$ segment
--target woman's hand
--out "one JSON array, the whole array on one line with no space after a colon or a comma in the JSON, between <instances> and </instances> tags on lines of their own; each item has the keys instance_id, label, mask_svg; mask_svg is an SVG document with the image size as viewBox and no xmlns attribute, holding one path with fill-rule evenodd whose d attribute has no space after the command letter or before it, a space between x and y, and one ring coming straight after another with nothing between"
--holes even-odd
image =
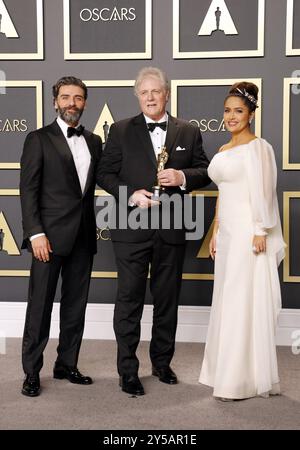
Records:
<instances>
[{"instance_id":1,"label":"woman's hand","mask_svg":"<svg viewBox=\"0 0 300 450\"><path fill-rule=\"evenodd\" d=\"M215 259L216 247L216 234L215 232L212 236L212 237L209 244L209 249L210 255L213 260Z\"/></svg>"},{"instance_id":2,"label":"woman's hand","mask_svg":"<svg viewBox=\"0 0 300 450\"><path fill-rule=\"evenodd\" d=\"M253 239L252 246L253 251L258 254L258 253L262 253L266 252L266 236L261 236L255 235Z\"/></svg>"}]
</instances>

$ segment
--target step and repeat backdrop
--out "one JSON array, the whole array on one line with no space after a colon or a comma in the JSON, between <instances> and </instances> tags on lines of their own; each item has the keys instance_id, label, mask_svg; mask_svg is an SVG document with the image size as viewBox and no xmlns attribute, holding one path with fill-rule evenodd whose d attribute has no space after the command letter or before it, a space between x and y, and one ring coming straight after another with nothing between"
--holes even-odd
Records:
<instances>
[{"instance_id":1,"label":"step and repeat backdrop","mask_svg":"<svg viewBox=\"0 0 300 450\"><path fill-rule=\"evenodd\" d=\"M190 121L201 129L206 152L210 159L221 145L229 139L222 118L224 97L233 83L240 80L251 80L260 87L260 100L253 128L257 136L261 136L271 142L275 151L278 168L278 193L287 251L285 260L280 270L284 308L299 308L300 302L300 121L300 15L300 0L175 0L21 0L0 0L0 301L26 301L31 256L20 248L22 237L19 185L20 156L26 134L55 120L51 91L52 84L63 75L74 75L84 80L89 89L88 104L81 123L101 136L105 146L109 127L116 121L139 113L137 100L133 92L134 79L140 67L154 65L166 71L171 81L170 113ZM217 192L212 183L205 191L193 193L205 196L205 230L202 240L188 242L181 299L181 305L211 305L213 266L208 250ZM98 303L114 303L118 276L108 229L97 229L98 253L95 258L89 302ZM95 207L97 212L97 198L106 194L98 187L95 193ZM149 293L146 301L152 302Z\"/></svg>"}]
</instances>

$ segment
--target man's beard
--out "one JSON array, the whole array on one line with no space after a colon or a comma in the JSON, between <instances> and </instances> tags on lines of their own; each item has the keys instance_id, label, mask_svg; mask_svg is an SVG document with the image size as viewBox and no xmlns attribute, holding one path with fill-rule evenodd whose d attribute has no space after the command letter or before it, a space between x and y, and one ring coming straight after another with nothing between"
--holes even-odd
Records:
<instances>
[{"instance_id":1,"label":"man's beard","mask_svg":"<svg viewBox=\"0 0 300 450\"><path fill-rule=\"evenodd\" d=\"M69 112L70 107L60 108L58 105L58 111L60 118L70 125L73 126L77 125L82 114L83 113L83 109L80 109L76 107L71 108L75 111L72 112Z\"/></svg>"}]
</instances>

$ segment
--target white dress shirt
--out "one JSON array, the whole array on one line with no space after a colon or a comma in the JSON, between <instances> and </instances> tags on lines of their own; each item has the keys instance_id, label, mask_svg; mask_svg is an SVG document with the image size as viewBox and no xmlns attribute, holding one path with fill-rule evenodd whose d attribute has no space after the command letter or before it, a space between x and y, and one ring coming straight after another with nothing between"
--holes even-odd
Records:
<instances>
[{"instance_id":1,"label":"white dress shirt","mask_svg":"<svg viewBox=\"0 0 300 450\"><path fill-rule=\"evenodd\" d=\"M67 137L67 132L69 125L65 122L59 117L57 117L57 122L63 133L66 139L73 157L74 162L78 176L82 192L83 192L86 184L89 167L90 166L91 156L85 139L83 135L80 136L74 135L71 137ZM39 233L30 237L30 241L40 236L46 235L43 233Z\"/></svg>"},{"instance_id":2,"label":"white dress shirt","mask_svg":"<svg viewBox=\"0 0 300 450\"><path fill-rule=\"evenodd\" d=\"M161 151L163 146L165 145L167 130L163 130L162 128L158 127L156 127L153 132L149 132L151 139L156 158ZM145 115L144 116L146 123L146 124L151 123L156 123L167 122L167 126L168 124L168 116L166 113L160 120L156 122L151 119Z\"/></svg>"},{"instance_id":3,"label":"white dress shirt","mask_svg":"<svg viewBox=\"0 0 300 450\"><path fill-rule=\"evenodd\" d=\"M167 123L166 131L159 127L156 127L153 132L149 131L153 147L156 157L157 158L159 153L161 153L161 149L165 144L167 132L168 122L168 115L166 112L165 114L160 120L156 122L151 119L144 114L144 119L145 117L146 124L151 123L156 123L167 122ZM186 180L185 175L183 171L180 171L182 175L183 179L183 184L179 186L182 190L185 190L186 186Z\"/></svg>"},{"instance_id":4,"label":"white dress shirt","mask_svg":"<svg viewBox=\"0 0 300 450\"><path fill-rule=\"evenodd\" d=\"M71 137L67 137L67 129L70 126L59 117L58 116L57 122L61 129L66 139L71 151L77 172L81 187L82 192L84 192L86 181L91 159L91 156L87 144L83 135L80 136L74 135Z\"/></svg>"}]
</instances>

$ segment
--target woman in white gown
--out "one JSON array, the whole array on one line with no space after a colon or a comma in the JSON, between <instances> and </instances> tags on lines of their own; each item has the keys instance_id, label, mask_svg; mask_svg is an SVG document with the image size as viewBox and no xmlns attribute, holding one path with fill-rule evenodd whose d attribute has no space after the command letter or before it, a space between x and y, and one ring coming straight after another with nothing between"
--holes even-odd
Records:
<instances>
[{"instance_id":1,"label":"woman in white gown","mask_svg":"<svg viewBox=\"0 0 300 450\"><path fill-rule=\"evenodd\" d=\"M230 142L222 147L212 160L208 168L209 177L217 184L219 191L213 235L210 244L210 253L215 262L215 275L212 306L204 356L199 382L212 387L214 396L223 400L242 399L280 393L276 353L275 334L276 321L281 305L281 297L278 273L278 266L283 258L285 245L282 236L276 189L276 164L273 150L270 144L263 139L258 138L251 132L250 125L257 107L258 87L252 83L243 82L233 85L225 101L224 120L227 130L232 133Z\"/></svg>"}]
</instances>

